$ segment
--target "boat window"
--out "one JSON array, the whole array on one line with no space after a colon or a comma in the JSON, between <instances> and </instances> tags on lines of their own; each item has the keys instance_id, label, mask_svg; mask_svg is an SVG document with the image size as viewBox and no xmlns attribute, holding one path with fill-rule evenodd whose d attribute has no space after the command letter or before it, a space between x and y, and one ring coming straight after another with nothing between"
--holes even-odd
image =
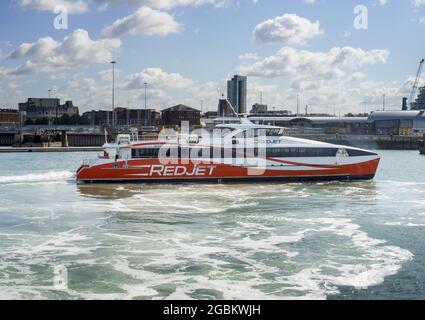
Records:
<instances>
[{"instance_id":1,"label":"boat window","mask_svg":"<svg viewBox=\"0 0 425 320\"><path fill-rule=\"evenodd\" d=\"M347 152L350 157L365 156L373 156L377 154L370 152L361 150L351 149L346 149Z\"/></svg>"},{"instance_id":2,"label":"boat window","mask_svg":"<svg viewBox=\"0 0 425 320\"><path fill-rule=\"evenodd\" d=\"M290 158L297 157L309 158L312 157L335 157L338 149L334 148L267 148L267 156L270 157Z\"/></svg>"},{"instance_id":3,"label":"boat window","mask_svg":"<svg viewBox=\"0 0 425 320\"><path fill-rule=\"evenodd\" d=\"M266 130L266 136L270 137L271 136L279 136L283 135L283 129L270 129Z\"/></svg>"},{"instance_id":4,"label":"boat window","mask_svg":"<svg viewBox=\"0 0 425 320\"><path fill-rule=\"evenodd\" d=\"M335 157L337 152L338 152L338 149L334 148L318 148L318 157Z\"/></svg>"},{"instance_id":5,"label":"boat window","mask_svg":"<svg viewBox=\"0 0 425 320\"><path fill-rule=\"evenodd\" d=\"M301 157L310 157L310 153L309 151L310 149L303 148L299 148L298 151L298 156Z\"/></svg>"},{"instance_id":6,"label":"boat window","mask_svg":"<svg viewBox=\"0 0 425 320\"><path fill-rule=\"evenodd\" d=\"M159 150L158 148L136 148L132 149L132 157L133 159L142 158L158 158Z\"/></svg>"}]
</instances>

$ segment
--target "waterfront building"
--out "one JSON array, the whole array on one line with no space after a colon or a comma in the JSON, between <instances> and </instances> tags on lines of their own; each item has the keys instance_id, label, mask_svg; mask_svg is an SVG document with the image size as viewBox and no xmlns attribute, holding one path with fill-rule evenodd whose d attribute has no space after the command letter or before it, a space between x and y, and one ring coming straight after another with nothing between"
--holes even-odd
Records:
<instances>
[{"instance_id":1,"label":"waterfront building","mask_svg":"<svg viewBox=\"0 0 425 320\"><path fill-rule=\"evenodd\" d=\"M75 115L79 115L79 108L73 105L73 101L66 101L65 104L61 104L60 99L54 98L28 98L27 102L23 103L19 103L19 111L24 115L26 120L35 123L39 122L39 123L43 122L43 124L50 125L54 123L56 119L58 119L65 115L71 117Z\"/></svg>"},{"instance_id":2,"label":"waterfront building","mask_svg":"<svg viewBox=\"0 0 425 320\"><path fill-rule=\"evenodd\" d=\"M250 113L251 114L262 114L267 113L268 109L268 106L264 104L259 104L257 103L253 105L251 110Z\"/></svg>"},{"instance_id":3,"label":"waterfront building","mask_svg":"<svg viewBox=\"0 0 425 320\"><path fill-rule=\"evenodd\" d=\"M232 105L235 110L238 114L247 114L247 77L245 76L235 75L232 79L228 81L227 86L227 97L229 101Z\"/></svg>"},{"instance_id":4,"label":"waterfront building","mask_svg":"<svg viewBox=\"0 0 425 320\"><path fill-rule=\"evenodd\" d=\"M285 110L275 110L273 111L269 111L256 113L252 113L251 112L250 117L293 117L293 115L291 111Z\"/></svg>"},{"instance_id":5,"label":"waterfront building","mask_svg":"<svg viewBox=\"0 0 425 320\"><path fill-rule=\"evenodd\" d=\"M261 124L285 127L288 129L288 132L300 133L317 134L368 134L368 117L312 117L270 116L252 116L248 118L256 124Z\"/></svg>"},{"instance_id":6,"label":"waterfront building","mask_svg":"<svg viewBox=\"0 0 425 320\"><path fill-rule=\"evenodd\" d=\"M289 130L286 132L317 134L326 134L375 135L400 135L404 136L421 134L425 133L425 111L378 111L372 113L367 117L333 117L325 116L293 117L286 116L284 117L254 116L250 116L249 119L256 124L264 124L284 127ZM223 122L223 119L216 119L217 123ZM228 118L230 122L233 118Z\"/></svg>"},{"instance_id":7,"label":"waterfront building","mask_svg":"<svg viewBox=\"0 0 425 320\"><path fill-rule=\"evenodd\" d=\"M83 116L87 116L89 118L91 127L92 126L107 126L112 124L112 111L99 110L97 111L93 110L84 113Z\"/></svg>"},{"instance_id":8,"label":"waterfront building","mask_svg":"<svg viewBox=\"0 0 425 320\"><path fill-rule=\"evenodd\" d=\"M425 86L420 88L419 89L419 93L416 100L411 105L411 109L414 110L425 110Z\"/></svg>"},{"instance_id":9,"label":"waterfront building","mask_svg":"<svg viewBox=\"0 0 425 320\"><path fill-rule=\"evenodd\" d=\"M115 108L115 121L117 126L126 126L141 127L145 125L150 126L158 126L160 123L160 113L153 109L146 109L148 110L139 109ZM83 114L88 117L92 126L105 126L112 125L112 111L108 111L102 110L97 111L93 110Z\"/></svg>"},{"instance_id":10,"label":"waterfront building","mask_svg":"<svg viewBox=\"0 0 425 320\"><path fill-rule=\"evenodd\" d=\"M0 109L0 127L16 127L20 125L21 123L21 115L19 111L14 109Z\"/></svg>"},{"instance_id":11,"label":"waterfront building","mask_svg":"<svg viewBox=\"0 0 425 320\"><path fill-rule=\"evenodd\" d=\"M168 127L176 126L180 126L182 121L188 121L190 124L190 126L200 126L201 122L201 113L199 110L189 107L185 105L180 104L161 111L162 115L161 125Z\"/></svg>"},{"instance_id":12,"label":"waterfront building","mask_svg":"<svg viewBox=\"0 0 425 320\"><path fill-rule=\"evenodd\" d=\"M116 126L135 126L140 127L145 126L158 126L160 123L160 113L153 109L134 109L120 108L116 108L115 111Z\"/></svg>"},{"instance_id":13,"label":"waterfront building","mask_svg":"<svg viewBox=\"0 0 425 320\"><path fill-rule=\"evenodd\" d=\"M218 112L214 111L207 111L209 112L205 112L202 116L204 118L210 119L214 119L218 117L219 116Z\"/></svg>"},{"instance_id":14,"label":"waterfront building","mask_svg":"<svg viewBox=\"0 0 425 320\"><path fill-rule=\"evenodd\" d=\"M404 135L421 134L425 132L425 111L393 111L389 112L374 112L369 116L368 121L371 127L371 131L375 134L382 135Z\"/></svg>"}]
</instances>

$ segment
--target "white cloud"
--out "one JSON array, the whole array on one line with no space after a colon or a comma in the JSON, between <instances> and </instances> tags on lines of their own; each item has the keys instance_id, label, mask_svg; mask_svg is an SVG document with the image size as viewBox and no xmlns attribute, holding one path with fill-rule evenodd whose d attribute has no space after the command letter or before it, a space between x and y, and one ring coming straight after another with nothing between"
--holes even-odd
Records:
<instances>
[{"instance_id":1,"label":"white cloud","mask_svg":"<svg viewBox=\"0 0 425 320\"><path fill-rule=\"evenodd\" d=\"M235 0L17 0L17 4L22 8L28 10L49 11L53 11L55 7L59 5L67 7L69 13L83 13L88 11L90 4L104 11L112 5L127 4L137 7L148 6L152 8L169 10L178 7L197 7L205 5L211 5L217 8L223 8L228 6L235 2Z\"/></svg>"},{"instance_id":2,"label":"white cloud","mask_svg":"<svg viewBox=\"0 0 425 320\"><path fill-rule=\"evenodd\" d=\"M169 34L178 32L181 28L180 24L174 20L174 19L170 14L149 8L144 6L139 9L130 15L121 19L117 20L110 26L103 29L101 35L104 38L117 38L126 34L135 35L141 34L151 36L159 35L160 36L164 36Z\"/></svg>"},{"instance_id":3,"label":"white cloud","mask_svg":"<svg viewBox=\"0 0 425 320\"><path fill-rule=\"evenodd\" d=\"M367 77L367 75L365 73L361 72L355 72L351 74L347 79L349 81L355 81L363 79Z\"/></svg>"},{"instance_id":4,"label":"white cloud","mask_svg":"<svg viewBox=\"0 0 425 320\"><path fill-rule=\"evenodd\" d=\"M256 53L246 53L239 55L238 59L239 58L241 60L256 60L260 59L260 56Z\"/></svg>"},{"instance_id":5,"label":"white cloud","mask_svg":"<svg viewBox=\"0 0 425 320\"><path fill-rule=\"evenodd\" d=\"M316 79L330 79L344 76L346 70L357 69L365 65L371 65L379 63L386 63L389 53L387 50L377 50L365 51L359 48L345 47L342 48L336 47L327 52L314 52L302 50L301 51L288 47L284 47L274 55L252 64L239 67L238 71L248 75L262 77L273 77L288 76L307 77Z\"/></svg>"},{"instance_id":6,"label":"white cloud","mask_svg":"<svg viewBox=\"0 0 425 320\"><path fill-rule=\"evenodd\" d=\"M323 33L320 27L319 21L313 22L307 19L294 14L284 14L284 15L273 18L258 24L253 31L253 37L256 42L271 43L296 44L305 44L307 40L315 37Z\"/></svg>"},{"instance_id":7,"label":"white cloud","mask_svg":"<svg viewBox=\"0 0 425 320\"><path fill-rule=\"evenodd\" d=\"M69 13L82 13L88 10L88 6L86 1L80 0L40 0L18 0L18 3L22 8L30 10L49 11L53 11L56 6L63 6L67 8Z\"/></svg>"},{"instance_id":8,"label":"white cloud","mask_svg":"<svg viewBox=\"0 0 425 320\"><path fill-rule=\"evenodd\" d=\"M49 37L41 38L36 41L37 42L31 43L23 43L15 50L9 55L9 58L14 59L18 59L33 56L31 57L40 58L45 56L59 45L55 40Z\"/></svg>"},{"instance_id":9,"label":"white cloud","mask_svg":"<svg viewBox=\"0 0 425 320\"><path fill-rule=\"evenodd\" d=\"M136 108L144 108L144 82L148 82L148 108L155 108L158 110L177 104L182 103L196 108L200 108L200 101L204 99L204 110L216 110L218 102L218 93L217 88L218 84L214 82L198 83L177 73L171 73L159 68L147 68L138 73L130 75L126 77L122 76L117 78L116 93L116 106ZM111 109L111 84L103 81L102 77L108 75L108 70L104 70L99 73L97 77L90 77L80 73L74 74L68 82L57 90L57 95L63 99L68 98L74 100L75 104L78 105L83 112L94 109Z\"/></svg>"},{"instance_id":10,"label":"white cloud","mask_svg":"<svg viewBox=\"0 0 425 320\"><path fill-rule=\"evenodd\" d=\"M412 0L412 1L414 5L414 6L419 7L423 5L425 5L425 0Z\"/></svg>"},{"instance_id":11,"label":"white cloud","mask_svg":"<svg viewBox=\"0 0 425 320\"><path fill-rule=\"evenodd\" d=\"M144 88L144 82L148 83L150 87L154 87L161 88L159 87L178 88L187 88L193 84L192 80L184 77L177 73L170 73L166 72L159 68L147 68L138 73L129 76L128 81L123 87L129 90L135 90Z\"/></svg>"},{"instance_id":12,"label":"white cloud","mask_svg":"<svg viewBox=\"0 0 425 320\"><path fill-rule=\"evenodd\" d=\"M378 84L363 87L367 76L362 70L369 66L386 62L390 53L386 50L376 50L366 51L362 49L349 47L333 48L325 52L314 52L284 47L275 54L254 63L241 65L236 71L250 76L250 82L257 82L261 79L262 84L277 85L277 87L269 92L264 91L263 99L270 107L285 108L295 112L296 107L296 95L301 94L300 106L308 105L311 112L321 113L333 111L333 106L343 114L350 112L363 112L363 101L367 96L372 97L379 88ZM399 92L394 89L396 85L388 86L388 94L393 99L388 98L388 105L396 106L401 100ZM258 93L251 92L251 102L258 102ZM369 105L370 109L377 106ZM383 83L379 84L384 87Z\"/></svg>"},{"instance_id":13,"label":"white cloud","mask_svg":"<svg viewBox=\"0 0 425 320\"><path fill-rule=\"evenodd\" d=\"M71 34L64 38L63 42L58 42L49 37L41 38L33 43L24 43L8 55L10 59L27 59L24 63L13 69L6 71L10 75L19 75L40 72L47 72L52 71L57 72L58 69L75 67L92 63L108 63L112 58L114 49L121 47L121 41L116 39L92 40L86 30L78 29Z\"/></svg>"},{"instance_id":14,"label":"white cloud","mask_svg":"<svg viewBox=\"0 0 425 320\"><path fill-rule=\"evenodd\" d=\"M112 69L110 68L99 71L96 75L97 77L97 78L103 81L108 81L108 82L112 81ZM122 73L123 72L119 69L115 67L115 78L119 78Z\"/></svg>"},{"instance_id":15,"label":"white cloud","mask_svg":"<svg viewBox=\"0 0 425 320\"><path fill-rule=\"evenodd\" d=\"M111 5L121 4L125 3L137 6L148 6L153 8L162 9L169 9L177 7L182 7L191 6L196 7L204 5L212 5L216 7L224 7L228 5L233 0L91 0L96 4L102 9L105 9Z\"/></svg>"}]
</instances>

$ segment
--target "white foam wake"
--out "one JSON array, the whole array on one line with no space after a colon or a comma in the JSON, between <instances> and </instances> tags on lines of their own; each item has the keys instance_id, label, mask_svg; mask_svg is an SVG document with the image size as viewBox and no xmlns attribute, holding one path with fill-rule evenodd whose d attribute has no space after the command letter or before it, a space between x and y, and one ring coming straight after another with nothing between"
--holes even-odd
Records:
<instances>
[{"instance_id":1,"label":"white foam wake","mask_svg":"<svg viewBox=\"0 0 425 320\"><path fill-rule=\"evenodd\" d=\"M50 172L31 174L20 175L14 176L0 176L0 184L24 183L45 182L66 181L73 178L76 175L72 172L68 171L50 171Z\"/></svg>"}]
</instances>

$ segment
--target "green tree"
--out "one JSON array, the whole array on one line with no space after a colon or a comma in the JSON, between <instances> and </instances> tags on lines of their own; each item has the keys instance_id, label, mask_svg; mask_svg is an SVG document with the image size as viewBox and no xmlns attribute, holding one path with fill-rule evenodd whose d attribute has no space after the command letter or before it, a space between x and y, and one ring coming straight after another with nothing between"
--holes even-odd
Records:
<instances>
[{"instance_id":1,"label":"green tree","mask_svg":"<svg viewBox=\"0 0 425 320\"><path fill-rule=\"evenodd\" d=\"M68 114L64 114L60 119L60 124L63 125L69 125L71 124L71 120Z\"/></svg>"},{"instance_id":2,"label":"green tree","mask_svg":"<svg viewBox=\"0 0 425 320\"><path fill-rule=\"evenodd\" d=\"M69 120L70 123L68 124L73 125L78 125L80 121L80 116L76 114L74 115L72 115Z\"/></svg>"},{"instance_id":3,"label":"green tree","mask_svg":"<svg viewBox=\"0 0 425 320\"><path fill-rule=\"evenodd\" d=\"M91 123L90 119L89 119L88 115L84 115L80 117L80 119L79 124L82 125L90 125Z\"/></svg>"},{"instance_id":4,"label":"green tree","mask_svg":"<svg viewBox=\"0 0 425 320\"><path fill-rule=\"evenodd\" d=\"M37 119L35 122L36 125L49 125L49 121L48 118L45 117L41 119Z\"/></svg>"}]
</instances>

